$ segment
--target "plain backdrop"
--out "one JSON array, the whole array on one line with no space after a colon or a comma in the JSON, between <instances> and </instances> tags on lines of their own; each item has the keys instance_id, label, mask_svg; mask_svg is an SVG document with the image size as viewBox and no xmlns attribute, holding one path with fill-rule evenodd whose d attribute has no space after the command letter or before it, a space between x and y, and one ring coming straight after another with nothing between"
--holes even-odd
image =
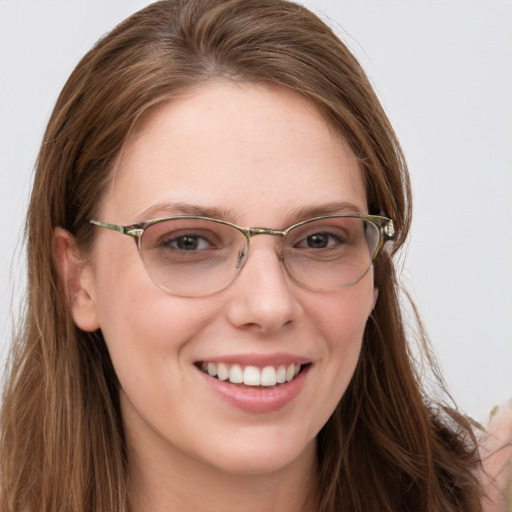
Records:
<instances>
[{"instance_id":1,"label":"plain backdrop","mask_svg":"<svg viewBox=\"0 0 512 512\"><path fill-rule=\"evenodd\" d=\"M312 0L303 2L328 21L357 56L371 79L398 134L410 166L414 195L414 219L407 257L403 260L402 281L415 299L436 350L451 392L462 408L483 422L492 406L512 395L512 233L510 209L512 190L512 0ZM0 342L5 356L10 339L11 324L23 300L24 258L20 238L35 159L45 126L57 96L71 70L94 42L122 19L150 2L139 0L0 0L0 303Z\"/></svg>"}]
</instances>

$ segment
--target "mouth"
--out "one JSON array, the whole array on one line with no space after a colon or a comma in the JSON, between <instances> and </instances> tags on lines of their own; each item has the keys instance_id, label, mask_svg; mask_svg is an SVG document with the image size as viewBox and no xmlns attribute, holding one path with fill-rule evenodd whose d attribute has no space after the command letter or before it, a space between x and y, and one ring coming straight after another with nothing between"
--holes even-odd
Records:
<instances>
[{"instance_id":1,"label":"mouth","mask_svg":"<svg viewBox=\"0 0 512 512\"><path fill-rule=\"evenodd\" d=\"M233 384L255 387L273 388L293 381L310 363L305 364L293 363L289 364L271 365L260 367L252 365L232 364L221 362L200 361L194 364L199 370L213 378Z\"/></svg>"}]
</instances>

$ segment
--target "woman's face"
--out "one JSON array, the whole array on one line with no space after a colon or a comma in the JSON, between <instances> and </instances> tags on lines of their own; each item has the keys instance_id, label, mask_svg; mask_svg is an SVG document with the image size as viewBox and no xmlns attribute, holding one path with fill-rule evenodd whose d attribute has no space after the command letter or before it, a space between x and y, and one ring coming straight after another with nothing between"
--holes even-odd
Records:
<instances>
[{"instance_id":1,"label":"woman's face","mask_svg":"<svg viewBox=\"0 0 512 512\"><path fill-rule=\"evenodd\" d=\"M314 459L315 437L328 419L349 384L359 356L364 327L376 298L371 270L358 284L338 291L311 291L289 279L275 252L277 238L265 235L254 237L246 264L234 282L223 291L204 297L178 297L165 292L150 280L132 238L98 227L90 260L80 277L86 300L73 307L75 322L85 330L102 329L121 387L122 413L130 446L144 459L157 458L204 465L229 472L264 473ZM192 212L221 212L226 219L241 226L283 229L303 218L304 212L367 213L365 189L358 163L341 139L335 137L313 105L294 93L263 85L212 83L195 90L185 98L164 104L145 119L123 152L97 218L105 222L125 225L160 217ZM201 370L202 363L227 366L283 367L302 365L302 372L290 382L270 387L247 386L219 380Z\"/></svg>"}]
</instances>

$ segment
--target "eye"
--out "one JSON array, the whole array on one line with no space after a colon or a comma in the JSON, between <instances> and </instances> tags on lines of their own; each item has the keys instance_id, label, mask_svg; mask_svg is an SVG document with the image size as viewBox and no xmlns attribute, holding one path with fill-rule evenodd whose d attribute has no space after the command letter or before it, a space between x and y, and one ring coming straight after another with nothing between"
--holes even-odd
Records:
<instances>
[{"instance_id":1,"label":"eye","mask_svg":"<svg viewBox=\"0 0 512 512\"><path fill-rule=\"evenodd\" d=\"M212 246L205 237L195 234L183 234L179 236L169 236L168 239L161 242L161 246L165 248L168 247L185 251L190 251L203 250L207 249L212 248Z\"/></svg>"},{"instance_id":2,"label":"eye","mask_svg":"<svg viewBox=\"0 0 512 512\"><path fill-rule=\"evenodd\" d=\"M322 232L317 232L310 234L306 237L296 243L295 247L301 248L316 249L332 249L344 243L343 239L338 235L331 232L324 231Z\"/></svg>"}]
</instances>

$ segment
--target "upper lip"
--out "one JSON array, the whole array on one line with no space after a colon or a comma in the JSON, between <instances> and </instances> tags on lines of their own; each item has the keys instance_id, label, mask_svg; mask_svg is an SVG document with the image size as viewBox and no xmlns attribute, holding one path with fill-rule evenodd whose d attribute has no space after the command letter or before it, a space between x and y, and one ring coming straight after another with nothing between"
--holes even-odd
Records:
<instances>
[{"instance_id":1,"label":"upper lip","mask_svg":"<svg viewBox=\"0 0 512 512\"><path fill-rule=\"evenodd\" d=\"M273 366L295 364L304 365L312 362L310 358L293 354L285 353L261 354L263 353L252 353L248 354L234 354L206 357L195 362L203 362L237 364L244 366L256 366L258 367Z\"/></svg>"}]
</instances>

